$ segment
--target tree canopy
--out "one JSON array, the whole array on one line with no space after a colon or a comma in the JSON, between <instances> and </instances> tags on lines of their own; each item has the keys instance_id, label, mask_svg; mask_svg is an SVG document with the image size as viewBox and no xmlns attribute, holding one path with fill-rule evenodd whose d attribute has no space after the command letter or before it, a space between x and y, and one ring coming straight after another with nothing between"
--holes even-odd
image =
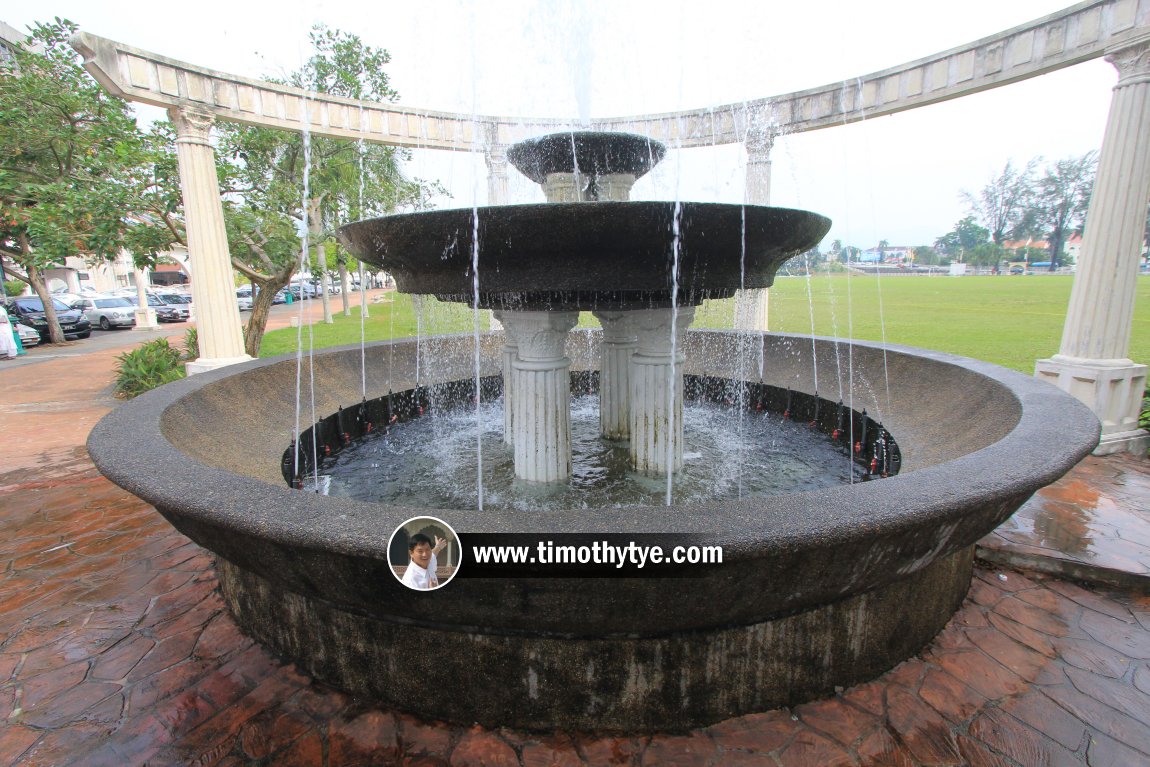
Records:
<instances>
[{"instance_id":1,"label":"tree canopy","mask_svg":"<svg viewBox=\"0 0 1150 767\"><path fill-rule=\"evenodd\" d=\"M16 47L13 58L0 69L0 256L5 274L29 283L44 302L53 343L64 340L49 299L43 270L63 264L67 257L80 257L90 262L115 259L123 250L132 253L138 266L148 266L179 237L175 214L179 199L172 166L165 156L163 136L140 132L129 105L104 91L85 71L67 41L77 25L58 18L51 24L36 24L27 43Z\"/></svg>"},{"instance_id":2,"label":"tree canopy","mask_svg":"<svg viewBox=\"0 0 1150 767\"><path fill-rule=\"evenodd\" d=\"M315 274L326 275L327 245L337 225L365 217L381 215L406 206L418 206L427 196L428 184L405 178L401 166L407 152L394 147L311 136L237 124L221 124L219 152L234 267L260 287L245 338L246 352L256 357L274 292L287 284L300 264L300 234L306 230L315 255L308 265ZM319 26L312 31L313 54L297 72L279 82L319 92L356 99L388 101L398 97L382 67L391 59L386 50L365 45L359 37ZM305 168L307 175L307 199L303 196ZM344 274L346 258L337 253Z\"/></svg>"}]
</instances>

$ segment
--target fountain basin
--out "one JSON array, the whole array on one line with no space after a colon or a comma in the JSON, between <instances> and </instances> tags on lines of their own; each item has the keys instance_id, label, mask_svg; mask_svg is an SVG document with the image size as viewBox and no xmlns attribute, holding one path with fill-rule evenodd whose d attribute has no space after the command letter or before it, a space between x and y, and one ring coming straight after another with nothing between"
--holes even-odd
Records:
<instances>
[{"instance_id":1,"label":"fountain basin","mask_svg":"<svg viewBox=\"0 0 1150 767\"><path fill-rule=\"evenodd\" d=\"M916 652L947 622L968 588L973 545L1041 487L1065 473L1098 442L1098 422L1086 407L1048 384L989 364L920 350L855 343L847 375L845 343L774 335L751 338L762 347L766 383L844 401L879 415L900 444L903 471L887 480L770 498L686 506L572 510L539 515L452 510L437 514L463 534L514 532L646 533L704 534L724 547L724 565L678 578L460 578L432 594L408 591L392 577L387 564L387 540L398 523L430 510L369 504L289 490L280 476L280 455L293 434L296 371L292 358L255 361L176 382L115 409L92 431L88 448L108 478L152 504L180 530L216 554L223 595L243 628L322 679L405 709L454 720L541 729L676 730L806 700L873 677ZM362 400L359 347L316 354L317 412L322 416ZM746 335L697 331L686 334L687 374L736 378ZM367 347L369 399L415 386L415 343L393 342ZM466 380L472 376L470 337L437 339L440 381ZM483 337L481 375L498 374L501 336ZM575 369L594 368L593 345L576 338L567 347ZM820 381L812 381L813 355L817 355Z\"/></svg>"},{"instance_id":2,"label":"fountain basin","mask_svg":"<svg viewBox=\"0 0 1150 767\"><path fill-rule=\"evenodd\" d=\"M437 295L440 299L474 304L473 244L476 230L483 245L479 266L479 305L485 308L614 309L671 306L673 249L678 248L678 306L731 295L738 288L769 288L779 267L788 259L815 246L829 230L831 220L818 214L794 209L712 203L633 202L580 202L453 209L387 216L344 225L337 231L343 244L360 259L392 274L400 292Z\"/></svg>"}]
</instances>

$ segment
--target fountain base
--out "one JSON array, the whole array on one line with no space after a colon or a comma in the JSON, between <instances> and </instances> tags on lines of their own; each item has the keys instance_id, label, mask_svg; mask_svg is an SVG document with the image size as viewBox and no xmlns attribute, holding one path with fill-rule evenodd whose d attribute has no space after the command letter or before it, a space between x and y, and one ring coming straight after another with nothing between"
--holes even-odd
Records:
<instances>
[{"instance_id":1,"label":"fountain base","mask_svg":"<svg viewBox=\"0 0 1150 767\"><path fill-rule=\"evenodd\" d=\"M401 503L374 504L291 489L284 483L284 447L293 437L297 367L292 357L254 361L171 383L112 410L91 432L88 451L105 476L151 504L179 530L218 556L222 591L242 627L318 677L404 708L453 719L532 728L676 730L819 695L872 677L919 650L946 622L969 584L971 547L1039 489L1059 477L1098 444L1099 421L1084 404L1043 382L981 362L901 347L823 339L694 331L682 339L688 380L746 382L786 398L796 419L834 422L834 407L807 414L802 397L879 415L901 450L901 472L891 478L761 498L715 499L666 506L568 508L536 514L490 509L451 509L445 517L461 534L700 535L723 547L723 565L689 569L682 578L491 576L465 563L449 588L417 593L398 583L388 562L388 537L403 521L427 512ZM439 362L430 378L415 341L387 342L315 353L316 415L335 414L349 432L362 408L376 429L388 423L374 405L407 399L399 393L474 379L474 338L455 336L430 339ZM598 361L596 334L571 334L566 351L574 371L593 371ZM502 336L481 336L480 380L496 376L501 368ZM323 444L344 439L324 417L316 423ZM770 401L762 409L776 413L786 402Z\"/></svg>"},{"instance_id":2,"label":"fountain base","mask_svg":"<svg viewBox=\"0 0 1150 767\"><path fill-rule=\"evenodd\" d=\"M428 604L428 623L386 621L343 610L325 601L290 592L221 558L217 562L221 591L238 622L251 636L299 664L306 672L339 687L421 715L494 727L638 732L686 730L736 716L806 701L873 678L918 651L940 631L962 602L970 584L973 547L966 547L915 573L865 593L751 625L709 628L649 637L590 636L570 637L480 629L462 631L434 624L435 606ZM755 593L734 594L732 598L754 600Z\"/></svg>"}]
</instances>

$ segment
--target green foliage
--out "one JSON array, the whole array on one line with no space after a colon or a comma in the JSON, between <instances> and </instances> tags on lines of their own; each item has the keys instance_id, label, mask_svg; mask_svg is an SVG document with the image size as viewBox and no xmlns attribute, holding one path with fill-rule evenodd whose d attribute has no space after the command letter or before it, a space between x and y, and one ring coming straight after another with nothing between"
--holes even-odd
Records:
<instances>
[{"instance_id":1,"label":"green foliage","mask_svg":"<svg viewBox=\"0 0 1150 767\"><path fill-rule=\"evenodd\" d=\"M277 289L287 285L299 262L301 245L299 233L306 228L309 238L308 267L317 275L336 265L354 261L333 241L335 227L353 220L427 206L430 195L441 191L440 186L404 177L401 162L409 156L406 149L312 136L306 148L302 134L234 124L219 125L219 172L229 203L224 207L234 267L259 287L268 302ZM398 97L382 67L391 60L387 50L368 46L357 36L317 26L311 36L314 53L301 68L280 81L290 85L350 99L390 101ZM267 315L258 298L244 345L249 354L258 355ZM305 170L308 174L309 199L305 202L301 195ZM310 263L322 249L327 264Z\"/></svg>"},{"instance_id":2,"label":"green foliage","mask_svg":"<svg viewBox=\"0 0 1150 767\"><path fill-rule=\"evenodd\" d=\"M1057 161L1049 166L1039 183L1035 218L1045 229L1050 247L1051 270L1057 268L1063 259L1062 248L1068 235L1083 228L1097 168L1097 153L1092 151L1078 157L1072 157Z\"/></svg>"},{"instance_id":3,"label":"green foliage","mask_svg":"<svg viewBox=\"0 0 1150 767\"><path fill-rule=\"evenodd\" d=\"M31 284L42 297L46 294L42 271L72 256L95 262L113 259L124 249L135 254L139 266L150 265L159 253L179 238L170 211L179 194L162 136L140 133L129 104L111 95L88 75L68 41L77 25L57 18L52 24L35 24L28 46L16 46L11 61L1 65L19 73L0 71L0 244L7 275ZM54 341L64 340L52 311L48 311Z\"/></svg>"},{"instance_id":4,"label":"green foliage","mask_svg":"<svg viewBox=\"0 0 1150 767\"><path fill-rule=\"evenodd\" d=\"M3 282L5 296L11 296L20 295L23 291L25 287L25 282L18 280L7 280Z\"/></svg>"},{"instance_id":5,"label":"green foliage","mask_svg":"<svg viewBox=\"0 0 1150 767\"><path fill-rule=\"evenodd\" d=\"M108 93L86 73L68 42L77 25L58 19L52 24L34 26L31 43L43 46L37 53L18 46L13 56L20 75L0 77L0 155L6 159L0 173L0 240L6 254L22 265L49 266L72 256L111 260L124 248L148 257L174 242L172 231L148 215L155 207L146 198L157 191L157 160L167 164L168 158L154 154L161 142L138 131L130 105ZM167 173L166 201L179 194L173 175ZM19 246L22 235L29 240L27 249Z\"/></svg>"},{"instance_id":6,"label":"green foliage","mask_svg":"<svg viewBox=\"0 0 1150 767\"><path fill-rule=\"evenodd\" d=\"M973 216L987 228L994 243L1000 246L1008 236L1016 238L1027 224L1027 214L1033 207L1036 193L1035 182L1036 167L1042 158L1034 158L1021 169L1014 168L1013 161L1007 162L1002 173L991 178L978 195L963 191L960 196L966 201Z\"/></svg>"},{"instance_id":7,"label":"green foliage","mask_svg":"<svg viewBox=\"0 0 1150 767\"><path fill-rule=\"evenodd\" d=\"M974 251L978 246L985 244L990 238L990 232L984 227L980 226L972 216L967 216L956 224L954 229L936 240L935 247L939 254L947 256L953 259L965 260L966 253Z\"/></svg>"},{"instance_id":8,"label":"green foliage","mask_svg":"<svg viewBox=\"0 0 1150 767\"><path fill-rule=\"evenodd\" d=\"M200 356L198 342L198 335L197 328L193 327L186 328L184 339L184 350L183 359L191 361L196 359Z\"/></svg>"},{"instance_id":9,"label":"green foliage","mask_svg":"<svg viewBox=\"0 0 1150 767\"><path fill-rule=\"evenodd\" d=\"M167 383L183 378L186 374L182 363L183 359L179 351L170 345L167 339L160 338L150 341L117 356L118 364L116 370L116 396L123 398L132 398Z\"/></svg>"}]
</instances>

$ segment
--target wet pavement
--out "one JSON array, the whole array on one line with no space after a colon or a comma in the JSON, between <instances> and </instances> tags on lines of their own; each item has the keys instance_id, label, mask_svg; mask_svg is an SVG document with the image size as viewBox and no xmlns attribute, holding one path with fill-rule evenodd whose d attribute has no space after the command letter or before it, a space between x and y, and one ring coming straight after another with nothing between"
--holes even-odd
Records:
<instances>
[{"instance_id":1,"label":"wet pavement","mask_svg":"<svg viewBox=\"0 0 1150 767\"><path fill-rule=\"evenodd\" d=\"M980 555L991 561L1150 593L1150 474L1145 461L1126 453L1104 458L1090 458L1081 463L1072 475L1039 491L1010 519L981 542Z\"/></svg>"},{"instance_id":2,"label":"wet pavement","mask_svg":"<svg viewBox=\"0 0 1150 767\"><path fill-rule=\"evenodd\" d=\"M96 472L82 444L93 423L116 404L110 393L114 348L0 371L0 765L510 765L520 767L580 765L1150 765L1150 598L1143 587L1150 550L1147 535L1150 464L1128 457L1088 458L1064 479L1036 495L1017 516L979 545L982 557L1019 556L1025 572L985 562L978 566L967 599L943 632L920 654L877 679L818 702L742 717L690 732L650 736L522 732L429 721L349 696L313 681L243 636L222 605L210 556L171 528L152 508L106 481ZM1084 566L1071 578L1037 571Z\"/></svg>"}]
</instances>

